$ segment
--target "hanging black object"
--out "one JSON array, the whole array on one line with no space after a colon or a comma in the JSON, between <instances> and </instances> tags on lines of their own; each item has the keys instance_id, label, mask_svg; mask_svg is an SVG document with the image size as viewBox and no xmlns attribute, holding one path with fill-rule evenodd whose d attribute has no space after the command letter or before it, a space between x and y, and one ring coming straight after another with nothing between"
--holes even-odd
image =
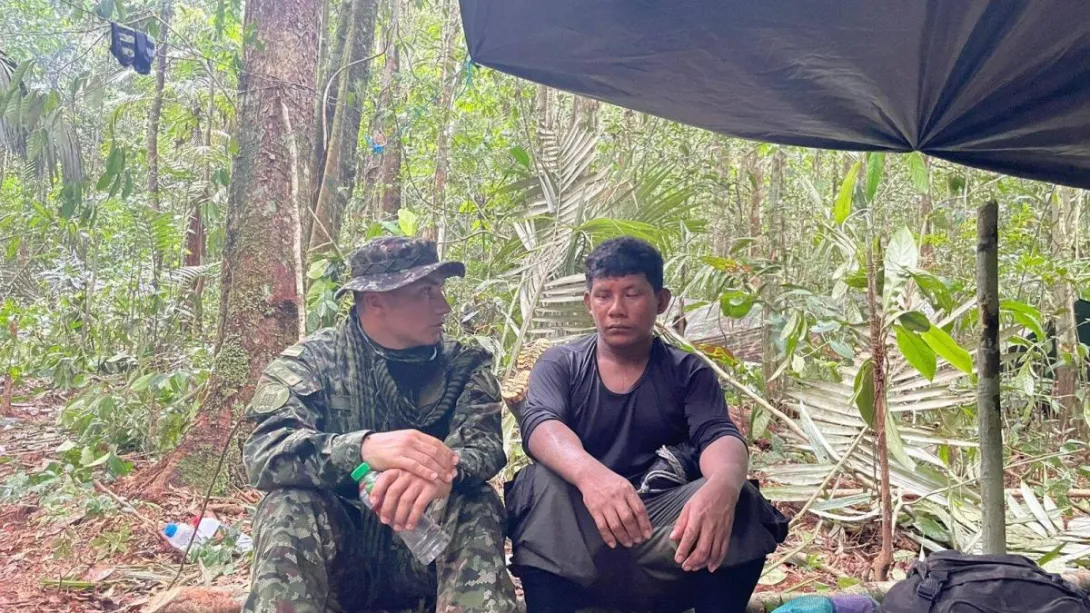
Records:
<instances>
[{"instance_id":1,"label":"hanging black object","mask_svg":"<svg viewBox=\"0 0 1090 613\"><path fill-rule=\"evenodd\" d=\"M146 33L138 32L124 26L111 22L111 53L123 67L133 67L136 72L146 75L150 73L153 60L155 56L155 42L148 37Z\"/></svg>"}]
</instances>

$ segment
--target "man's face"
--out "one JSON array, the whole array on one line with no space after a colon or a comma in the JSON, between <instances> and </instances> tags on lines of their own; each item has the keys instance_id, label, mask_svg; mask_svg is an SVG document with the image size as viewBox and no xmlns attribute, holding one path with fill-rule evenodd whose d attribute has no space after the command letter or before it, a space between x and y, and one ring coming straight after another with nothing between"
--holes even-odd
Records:
<instances>
[{"instance_id":1,"label":"man's face","mask_svg":"<svg viewBox=\"0 0 1090 613\"><path fill-rule=\"evenodd\" d=\"M621 348L641 342L651 336L657 315L664 312L669 302L670 294L665 288L656 293L643 273L619 277L595 279L591 287L584 295L584 302L594 321L600 338L612 347Z\"/></svg>"},{"instance_id":2,"label":"man's face","mask_svg":"<svg viewBox=\"0 0 1090 613\"><path fill-rule=\"evenodd\" d=\"M400 346L390 348L406 348L436 344L441 340L444 322L451 309L445 297L443 290L445 280L438 276L432 276L393 291L365 295L365 316L374 316L376 325L381 326L386 334Z\"/></svg>"}]
</instances>

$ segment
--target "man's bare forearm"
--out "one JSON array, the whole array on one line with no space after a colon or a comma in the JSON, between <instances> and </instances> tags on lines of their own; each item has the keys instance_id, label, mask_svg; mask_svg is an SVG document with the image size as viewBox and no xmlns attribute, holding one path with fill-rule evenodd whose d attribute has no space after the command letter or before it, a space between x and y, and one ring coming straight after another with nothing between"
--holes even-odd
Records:
<instances>
[{"instance_id":1,"label":"man's bare forearm","mask_svg":"<svg viewBox=\"0 0 1090 613\"><path fill-rule=\"evenodd\" d=\"M748 450L744 442L733 436L725 436L716 440L703 450L700 456L699 461L702 474L708 482L717 483L727 488L737 497L747 477L748 469Z\"/></svg>"},{"instance_id":2,"label":"man's bare forearm","mask_svg":"<svg viewBox=\"0 0 1090 613\"><path fill-rule=\"evenodd\" d=\"M558 474L566 481L580 488L587 477L597 471L610 470L585 451L577 435L567 426L556 419L542 423L534 429L527 443L532 456L544 465Z\"/></svg>"}]
</instances>

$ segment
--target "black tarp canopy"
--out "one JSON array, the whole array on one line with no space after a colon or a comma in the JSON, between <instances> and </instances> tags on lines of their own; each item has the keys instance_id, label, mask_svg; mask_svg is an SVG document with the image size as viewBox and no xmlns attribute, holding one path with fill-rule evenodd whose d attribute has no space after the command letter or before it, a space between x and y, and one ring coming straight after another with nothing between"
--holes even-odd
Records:
<instances>
[{"instance_id":1,"label":"black tarp canopy","mask_svg":"<svg viewBox=\"0 0 1090 613\"><path fill-rule=\"evenodd\" d=\"M1090 189L1090 0L459 0L471 57L476 63L543 84L736 137L799 146L852 150L919 151L942 159L1012 175Z\"/></svg>"}]
</instances>

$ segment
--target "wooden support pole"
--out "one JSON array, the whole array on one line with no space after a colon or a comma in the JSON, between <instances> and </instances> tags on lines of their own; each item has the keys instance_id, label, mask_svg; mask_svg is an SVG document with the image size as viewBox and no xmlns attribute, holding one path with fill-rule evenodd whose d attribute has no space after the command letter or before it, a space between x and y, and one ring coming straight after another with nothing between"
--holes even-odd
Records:
<instances>
[{"instance_id":1,"label":"wooden support pole","mask_svg":"<svg viewBox=\"0 0 1090 613\"><path fill-rule=\"evenodd\" d=\"M981 478L983 517L983 546L985 554L1004 554L1006 549L1002 419L1000 408L999 298L998 291L998 204L993 200L980 207L978 218L977 269L977 293L981 327L981 333L977 355L978 397L978 411L981 459Z\"/></svg>"}]
</instances>

